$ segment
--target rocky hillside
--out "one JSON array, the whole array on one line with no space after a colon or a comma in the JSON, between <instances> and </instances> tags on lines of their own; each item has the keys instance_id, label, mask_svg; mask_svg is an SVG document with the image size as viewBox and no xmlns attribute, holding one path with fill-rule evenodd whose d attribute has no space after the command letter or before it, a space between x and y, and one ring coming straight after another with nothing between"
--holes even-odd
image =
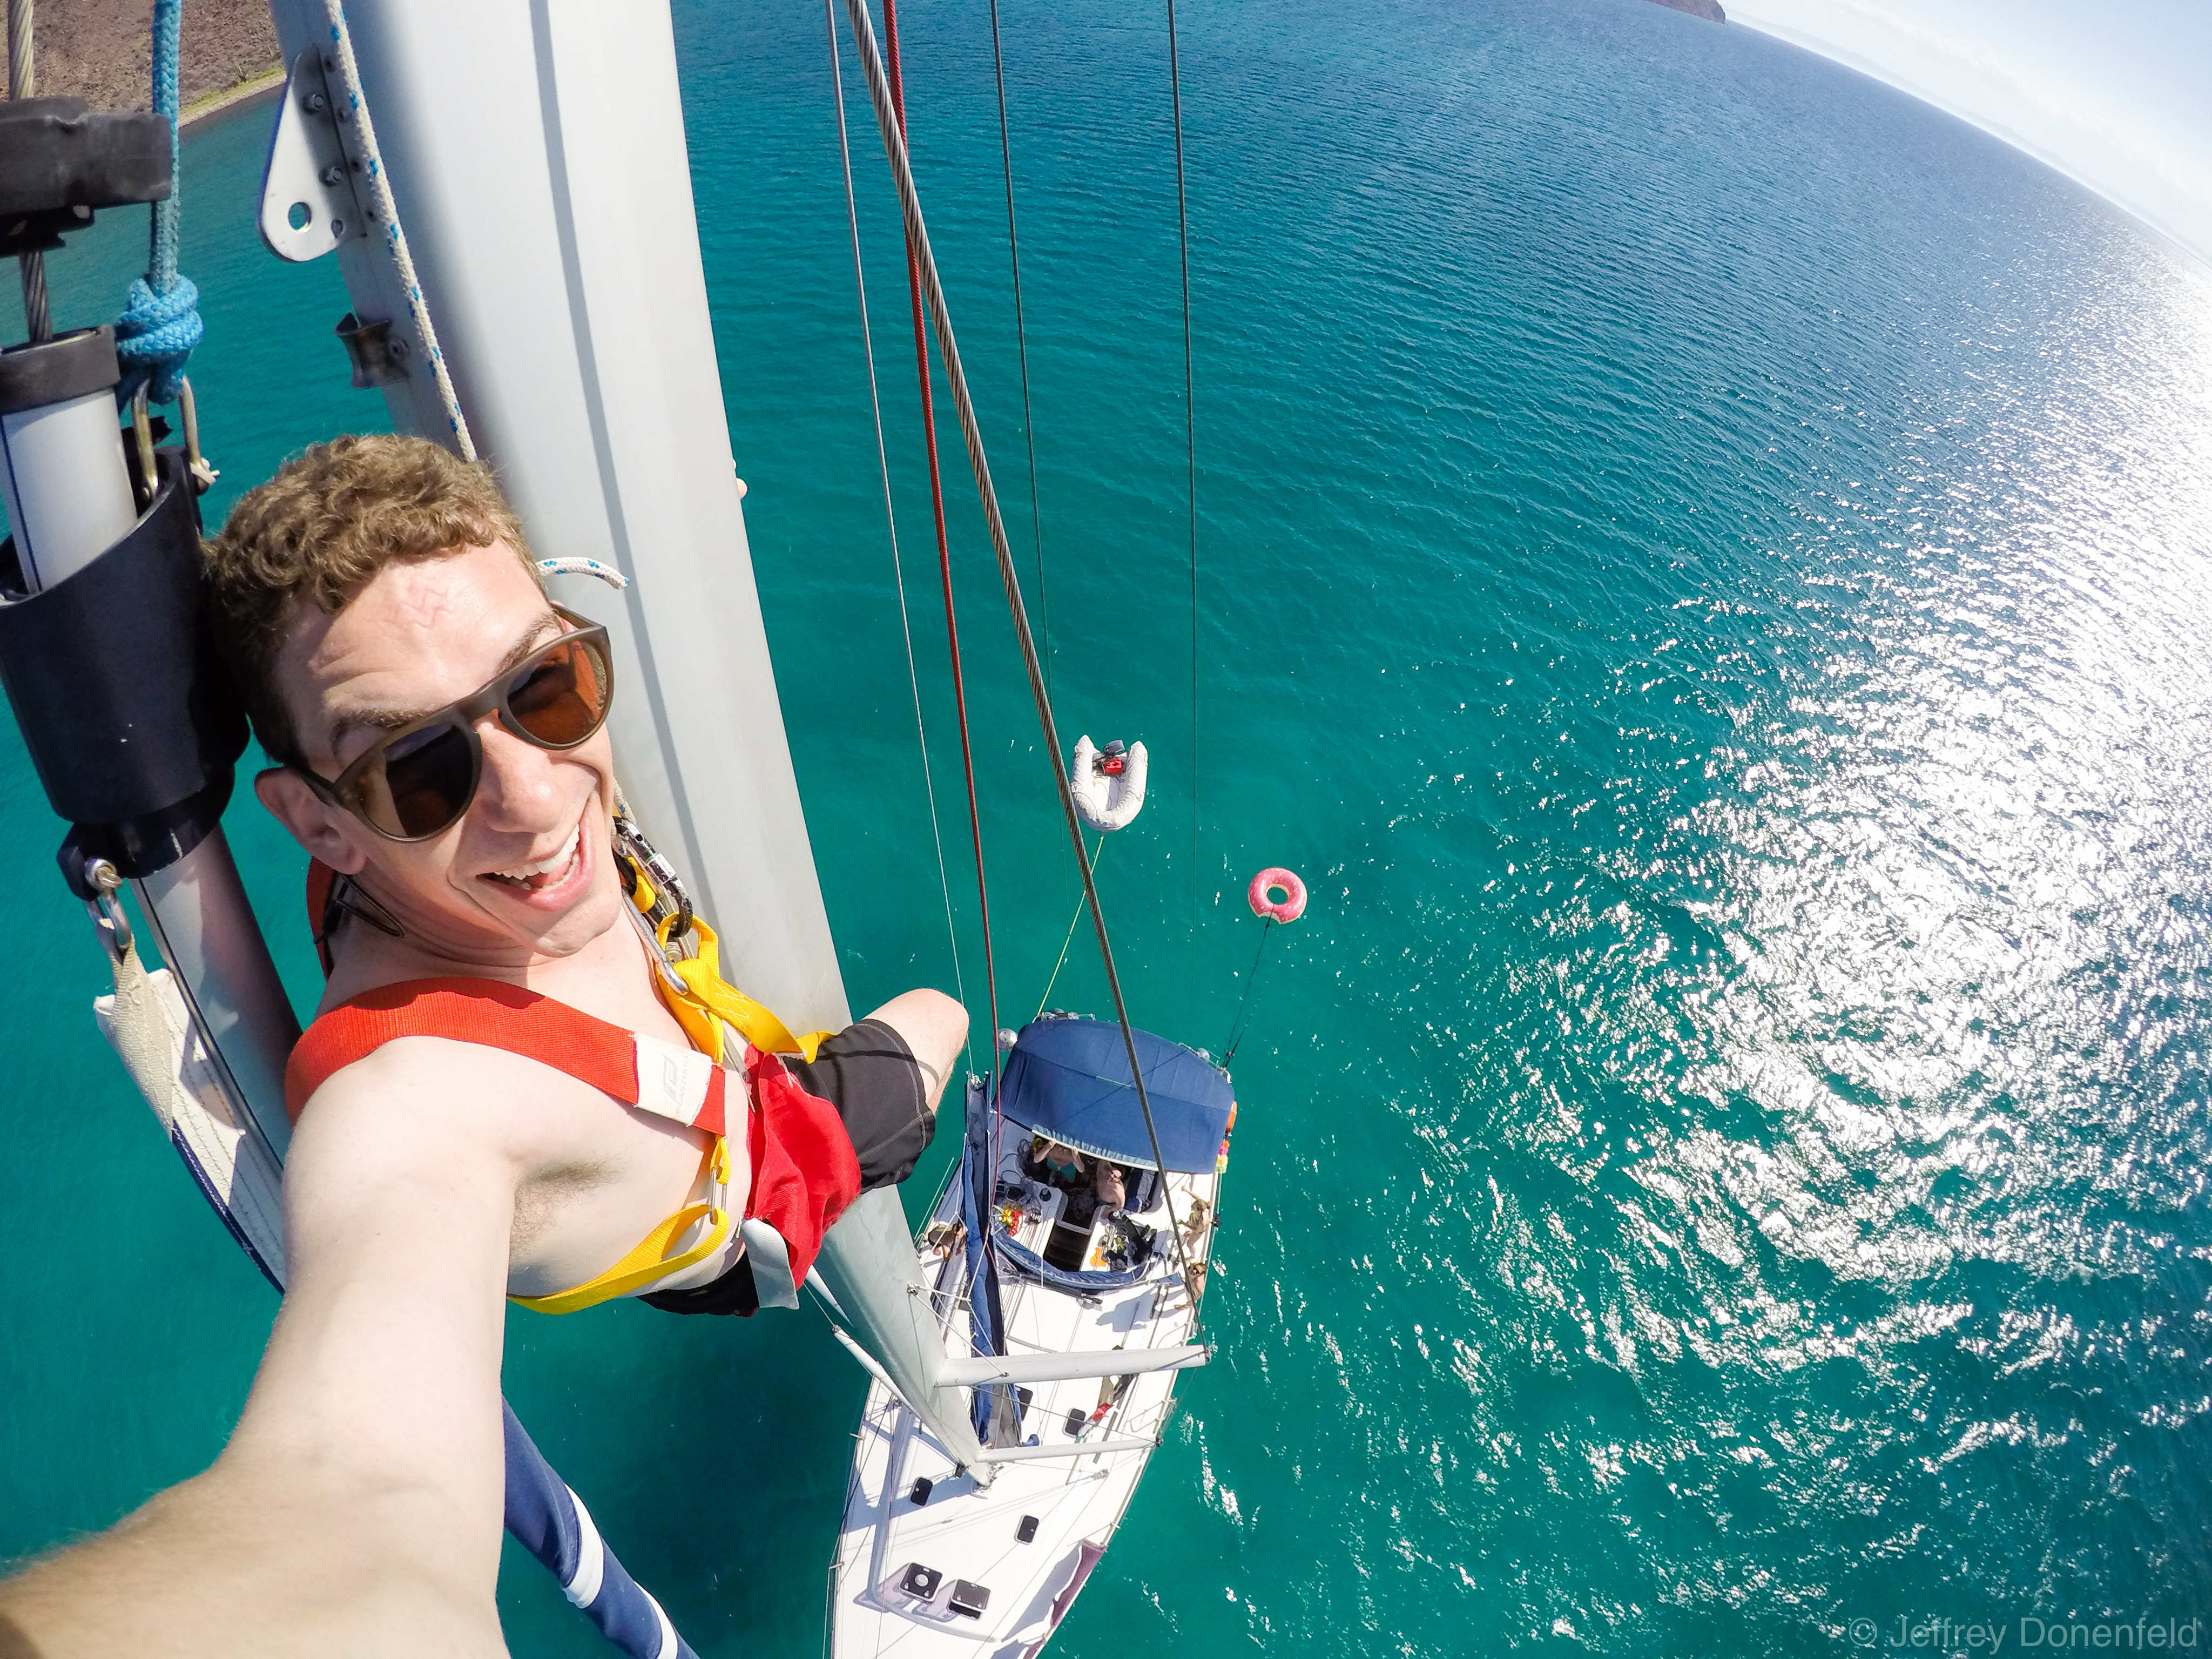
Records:
<instances>
[{"instance_id":1,"label":"rocky hillside","mask_svg":"<svg viewBox=\"0 0 2212 1659\"><path fill-rule=\"evenodd\" d=\"M151 0L35 0L33 63L39 94L79 95L97 109L149 108ZM180 90L185 107L258 76L277 66L280 54L265 0L184 0Z\"/></svg>"}]
</instances>

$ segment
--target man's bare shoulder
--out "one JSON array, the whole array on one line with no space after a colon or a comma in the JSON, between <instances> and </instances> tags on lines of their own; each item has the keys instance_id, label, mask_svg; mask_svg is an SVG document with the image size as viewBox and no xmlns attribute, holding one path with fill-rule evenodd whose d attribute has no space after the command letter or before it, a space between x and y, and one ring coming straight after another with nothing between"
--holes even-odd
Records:
<instances>
[{"instance_id":1,"label":"man's bare shoulder","mask_svg":"<svg viewBox=\"0 0 2212 1659\"><path fill-rule=\"evenodd\" d=\"M544 1115L528 1109L550 1097L574 1092L589 1103L605 1097L550 1065L511 1052L459 1039L426 1036L394 1038L329 1076L310 1098L301 1115L300 1133L318 1139L341 1137L350 1145L363 1137L402 1145L424 1140L452 1146L465 1143L492 1150Z\"/></svg>"},{"instance_id":2,"label":"man's bare shoulder","mask_svg":"<svg viewBox=\"0 0 2212 1659\"><path fill-rule=\"evenodd\" d=\"M291 1162L305 1157L316 1167L332 1158L356 1169L393 1164L413 1170L453 1160L498 1165L510 1180L526 1180L543 1167L605 1155L609 1135L622 1139L630 1115L603 1093L550 1064L487 1045L439 1036L412 1036L394 1039L330 1076L310 1098L301 1114Z\"/></svg>"},{"instance_id":3,"label":"man's bare shoulder","mask_svg":"<svg viewBox=\"0 0 2212 1659\"><path fill-rule=\"evenodd\" d=\"M512 1226L511 1285L518 1294L544 1294L591 1279L695 1195L709 1139L702 1132L641 1113L553 1066L501 1049L443 1036L398 1037L329 1077L305 1105L286 1169L286 1206L295 1223L320 1232L335 1215L364 1216L375 1207L378 1187L406 1203L416 1188L434 1190L454 1205L491 1206Z\"/></svg>"},{"instance_id":4,"label":"man's bare shoulder","mask_svg":"<svg viewBox=\"0 0 2212 1659\"><path fill-rule=\"evenodd\" d=\"M517 1113L501 1106L526 1093L523 1073L546 1069L518 1056L450 1039L411 1036L393 1040L333 1074L317 1089L301 1115L286 1162L284 1192L295 1228L309 1214L358 1216L380 1208L378 1192L441 1192L449 1200L503 1206L526 1171L529 1147Z\"/></svg>"}]
</instances>

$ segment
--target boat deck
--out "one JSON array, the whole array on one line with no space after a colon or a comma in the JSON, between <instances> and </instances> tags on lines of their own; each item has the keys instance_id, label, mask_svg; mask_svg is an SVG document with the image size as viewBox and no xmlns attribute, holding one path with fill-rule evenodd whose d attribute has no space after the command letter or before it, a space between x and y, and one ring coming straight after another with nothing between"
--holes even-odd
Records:
<instances>
[{"instance_id":1,"label":"boat deck","mask_svg":"<svg viewBox=\"0 0 2212 1659\"><path fill-rule=\"evenodd\" d=\"M1001 1464L988 1488L955 1471L951 1458L879 1379L871 1387L859 1433L835 1570L831 1632L838 1659L883 1655L1032 1656L1045 1644L1118 1526L1171 1407L1175 1371L1041 1383L1022 1388L1021 1441L1043 1450L1136 1441L1140 1445ZM1172 1206L1202 1292L1221 1172L1167 1175L1152 1207L1133 1218L1160 1231L1138 1283L1089 1295L1058 1289L1000 1265L1001 1302L1009 1355L1175 1346L1190 1340L1194 1312L1167 1228ZM968 1283L957 1191L948 1182L919 1246L924 1282L930 1284L950 1352L969 1352ZM1024 1135L1002 1147L998 1174L1002 1216L1019 1204L1015 1241L1044 1255L1066 1195L1024 1179L1017 1151ZM1102 1250L1111 1211L1092 1220L1080 1263L1085 1272L1108 1269ZM935 1575L908 1577L916 1565Z\"/></svg>"}]
</instances>

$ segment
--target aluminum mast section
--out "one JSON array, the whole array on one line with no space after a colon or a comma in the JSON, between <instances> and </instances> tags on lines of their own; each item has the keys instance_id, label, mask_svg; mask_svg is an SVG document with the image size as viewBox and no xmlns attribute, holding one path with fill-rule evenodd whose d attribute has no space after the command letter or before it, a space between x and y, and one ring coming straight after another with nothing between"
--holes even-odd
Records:
<instances>
[{"instance_id":1,"label":"aluminum mast section","mask_svg":"<svg viewBox=\"0 0 2212 1659\"><path fill-rule=\"evenodd\" d=\"M352 0L344 11L380 155L445 358L475 445L494 465L539 556L597 557L634 579L620 608L596 585L573 599L609 625L631 695L617 700L611 722L625 793L721 933L726 972L798 1030L841 1028L850 1020L789 756L742 519L696 232L672 27L665 3L610 5L599 0ZM298 105L311 104L319 56L325 105L340 122L329 136L278 132L269 187L295 176L304 211L354 210L333 241L356 316L403 349L385 393L396 426L444 441L449 427L379 224L365 222L366 187L336 198L319 165L283 175L284 155L329 157L336 145L359 167L323 0L270 0ZM912 1240L896 1192L866 1193L824 1240L817 1269L837 1319L954 1456L989 1476L917 1275ZM273 196L264 204L264 227L302 214ZM312 236L286 257L313 257Z\"/></svg>"},{"instance_id":2,"label":"aluminum mast section","mask_svg":"<svg viewBox=\"0 0 2212 1659\"><path fill-rule=\"evenodd\" d=\"M593 556L634 578L623 603L589 579L565 597L608 624L630 695L617 698L611 721L626 795L709 917L722 923L726 970L796 1030L842 1027L849 1019L790 759L747 547L698 245L671 22L665 4L610 5L589 0L352 0L344 12L383 162L449 371L477 448L493 465L539 556ZM357 215L336 241L356 317L388 324L404 374L385 389L395 426L446 441L449 427L379 224ZM324 57L331 113L349 113L322 0L271 0L287 63L312 48Z\"/></svg>"},{"instance_id":3,"label":"aluminum mast section","mask_svg":"<svg viewBox=\"0 0 2212 1659\"><path fill-rule=\"evenodd\" d=\"M949 1364L932 1299L920 1276L913 1240L896 1189L865 1191L827 1234L811 1279L836 1322L875 1362L883 1377L955 1462L988 1485L994 1472L969 1419L967 1395L945 1382Z\"/></svg>"}]
</instances>

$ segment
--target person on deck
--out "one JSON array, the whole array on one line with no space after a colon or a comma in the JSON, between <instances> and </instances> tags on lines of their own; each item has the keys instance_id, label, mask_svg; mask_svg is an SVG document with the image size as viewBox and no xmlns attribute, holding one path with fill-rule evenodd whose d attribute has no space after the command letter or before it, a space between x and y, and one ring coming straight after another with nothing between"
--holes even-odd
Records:
<instances>
[{"instance_id":1,"label":"person on deck","mask_svg":"<svg viewBox=\"0 0 2212 1659\"><path fill-rule=\"evenodd\" d=\"M1104 1158L1090 1158L1055 1139L1040 1135L1032 1137L1023 1170L1030 1178L1066 1191L1071 1197L1070 1218L1087 1221L1097 1205L1117 1210L1127 1204L1126 1172L1121 1166Z\"/></svg>"},{"instance_id":2,"label":"person on deck","mask_svg":"<svg viewBox=\"0 0 2212 1659\"><path fill-rule=\"evenodd\" d=\"M1087 1163L1080 1153L1057 1140L1041 1135L1033 1137L1030 1149L1029 1172L1034 1178L1073 1192L1082 1183Z\"/></svg>"},{"instance_id":3,"label":"person on deck","mask_svg":"<svg viewBox=\"0 0 2212 1659\"><path fill-rule=\"evenodd\" d=\"M422 440L368 435L313 447L240 501L206 556L217 634L272 767L256 793L322 867L327 991L292 1068L297 1123L284 1173L289 1288L240 1423L218 1462L118 1527L0 1589L0 1653L207 1652L501 1653L494 1595L503 1516L500 1357L508 1297L562 1309L613 1293L640 1294L676 1311L738 1312L804 1279L824 1230L861 1188L903 1178L925 1146L967 1021L960 1005L933 990L908 991L822 1044L811 1063L759 1053L708 1017L635 914L614 839L615 774L605 720L617 675L602 633L548 601L517 522L488 471ZM616 1054L615 1076L576 1062L577 1044Z\"/></svg>"}]
</instances>

